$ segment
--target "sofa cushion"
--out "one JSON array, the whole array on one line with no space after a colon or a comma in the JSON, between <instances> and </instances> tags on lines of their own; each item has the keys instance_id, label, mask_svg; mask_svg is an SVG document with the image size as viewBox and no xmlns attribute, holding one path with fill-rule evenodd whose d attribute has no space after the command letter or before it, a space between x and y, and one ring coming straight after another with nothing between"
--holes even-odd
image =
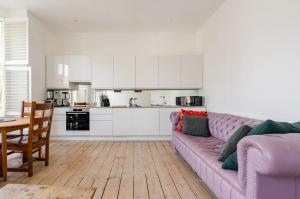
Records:
<instances>
[{"instance_id":1,"label":"sofa cushion","mask_svg":"<svg viewBox=\"0 0 300 199\"><path fill-rule=\"evenodd\" d=\"M214 137L224 141L225 142L227 142L234 132L239 129L242 125L247 125L252 126L260 124L262 122L259 120L251 119L233 115L220 113L215 113L209 112L208 114L210 134Z\"/></svg>"},{"instance_id":2,"label":"sofa cushion","mask_svg":"<svg viewBox=\"0 0 300 199\"><path fill-rule=\"evenodd\" d=\"M208 137L209 135L208 125L208 121L207 117L201 117L185 115L183 118L183 124L182 122L183 129L183 133L188 135L197 136Z\"/></svg>"},{"instance_id":3,"label":"sofa cushion","mask_svg":"<svg viewBox=\"0 0 300 199\"><path fill-rule=\"evenodd\" d=\"M224 162L222 166L223 169L232 170L238 171L236 170L238 170L238 166L237 151L236 151L230 155Z\"/></svg>"},{"instance_id":4,"label":"sofa cushion","mask_svg":"<svg viewBox=\"0 0 300 199\"><path fill-rule=\"evenodd\" d=\"M251 127L247 125L243 125L234 133L226 143L224 146L224 147L219 156L218 160L221 161L225 161L232 153L236 151L238 142L248 134L252 128L253 127Z\"/></svg>"},{"instance_id":5,"label":"sofa cushion","mask_svg":"<svg viewBox=\"0 0 300 199\"><path fill-rule=\"evenodd\" d=\"M183 118L183 117L187 115L192 116L205 117L207 116L207 112L205 111L199 111L187 110L181 109L179 118L177 130L180 132L184 131L183 130L183 124L182 126Z\"/></svg>"}]
</instances>

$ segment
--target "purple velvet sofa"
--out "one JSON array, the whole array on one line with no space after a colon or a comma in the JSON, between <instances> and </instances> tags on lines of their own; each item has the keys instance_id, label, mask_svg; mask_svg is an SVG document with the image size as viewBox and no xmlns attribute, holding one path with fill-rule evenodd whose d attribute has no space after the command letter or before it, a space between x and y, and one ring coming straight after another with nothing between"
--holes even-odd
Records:
<instances>
[{"instance_id":1,"label":"purple velvet sofa","mask_svg":"<svg viewBox=\"0 0 300 199\"><path fill-rule=\"evenodd\" d=\"M248 136L241 140L238 145L238 157L239 171L222 170L222 163L218 161L218 155L224 144L239 127L245 124L252 126L260 123L262 121L227 114L213 113L208 113L209 123L209 129L212 137L194 137L182 134L176 131L179 118L179 113L174 112L170 116L173 128L172 141L176 149L198 175L218 198L223 199L239 199L243 198L252 199L300 199L300 134Z\"/></svg>"}]
</instances>

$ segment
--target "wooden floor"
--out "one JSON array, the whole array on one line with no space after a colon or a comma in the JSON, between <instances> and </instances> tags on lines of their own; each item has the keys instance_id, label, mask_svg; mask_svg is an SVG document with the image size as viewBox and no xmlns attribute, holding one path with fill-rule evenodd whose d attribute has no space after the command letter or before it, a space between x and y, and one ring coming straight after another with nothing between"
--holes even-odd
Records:
<instances>
[{"instance_id":1,"label":"wooden floor","mask_svg":"<svg viewBox=\"0 0 300 199\"><path fill-rule=\"evenodd\" d=\"M123 198L158 199L162 198L175 199L199 199L212 198L206 190L202 186L197 176L176 152L170 142L125 142L81 141L52 141L50 149L50 165L46 168L42 162L34 162L34 175L30 178L24 173L9 173L8 178L8 183L37 184L60 186L79 187L96 187L97 189L94 198L112 199L117 198ZM14 165L19 163L21 157L14 157L8 161ZM5 185L2 181L1 186Z\"/></svg>"}]
</instances>

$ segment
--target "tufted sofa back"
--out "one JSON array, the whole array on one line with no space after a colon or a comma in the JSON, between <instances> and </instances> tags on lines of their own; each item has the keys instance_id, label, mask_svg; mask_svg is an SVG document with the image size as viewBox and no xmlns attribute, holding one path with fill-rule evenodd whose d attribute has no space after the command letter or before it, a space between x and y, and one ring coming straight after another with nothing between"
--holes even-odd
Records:
<instances>
[{"instance_id":1,"label":"tufted sofa back","mask_svg":"<svg viewBox=\"0 0 300 199\"><path fill-rule=\"evenodd\" d=\"M227 142L228 140L235 131L243 125L247 125L252 126L257 125L261 123L261 121L242 117L233 115L221 113L215 113L209 112L208 115L209 125L209 129L212 136L224 141Z\"/></svg>"}]
</instances>

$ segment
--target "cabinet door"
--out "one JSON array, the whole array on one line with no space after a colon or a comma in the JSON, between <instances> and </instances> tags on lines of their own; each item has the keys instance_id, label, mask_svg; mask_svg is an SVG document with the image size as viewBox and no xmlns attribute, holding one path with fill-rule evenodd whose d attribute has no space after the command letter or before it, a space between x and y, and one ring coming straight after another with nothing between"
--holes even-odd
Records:
<instances>
[{"instance_id":1,"label":"cabinet door","mask_svg":"<svg viewBox=\"0 0 300 199\"><path fill-rule=\"evenodd\" d=\"M124 89L128 89L135 88L135 57L133 56L118 56L114 57L114 88L119 89L123 88Z\"/></svg>"},{"instance_id":2,"label":"cabinet door","mask_svg":"<svg viewBox=\"0 0 300 199\"><path fill-rule=\"evenodd\" d=\"M69 64L65 63L66 58L63 56L47 56L46 61L46 87L50 89L50 88L57 89L65 89L69 88L69 82L68 75L69 77L68 69L68 65Z\"/></svg>"},{"instance_id":3,"label":"cabinet door","mask_svg":"<svg viewBox=\"0 0 300 199\"><path fill-rule=\"evenodd\" d=\"M53 136L64 136L68 135L66 133L66 121L54 120L53 122L52 120L52 125L50 135Z\"/></svg>"},{"instance_id":4,"label":"cabinet door","mask_svg":"<svg viewBox=\"0 0 300 199\"><path fill-rule=\"evenodd\" d=\"M113 134L119 136L133 136L131 135L140 136L159 135L159 109L151 108L124 108L122 109L114 109L113 112Z\"/></svg>"},{"instance_id":5,"label":"cabinet door","mask_svg":"<svg viewBox=\"0 0 300 199\"><path fill-rule=\"evenodd\" d=\"M93 56L92 59L92 85L91 83L92 88L99 89L112 89L113 87L113 57L111 56Z\"/></svg>"},{"instance_id":6,"label":"cabinet door","mask_svg":"<svg viewBox=\"0 0 300 199\"><path fill-rule=\"evenodd\" d=\"M80 55L71 55L73 56L69 56L69 61L68 59L69 65L69 81L72 82L91 82L91 69L90 56Z\"/></svg>"},{"instance_id":7,"label":"cabinet door","mask_svg":"<svg viewBox=\"0 0 300 199\"><path fill-rule=\"evenodd\" d=\"M125 136L134 135L134 116L133 118L134 113L134 109L128 108L114 108L113 111L113 135L118 136Z\"/></svg>"},{"instance_id":8,"label":"cabinet door","mask_svg":"<svg viewBox=\"0 0 300 199\"><path fill-rule=\"evenodd\" d=\"M90 121L90 135L93 136L112 136L112 121Z\"/></svg>"},{"instance_id":9,"label":"cabinet door","mask_svg":"<svg viewBox=\"0 0 300 199\"><path fill-rule=\"evenodd\" d=\"M159 59L159 88L168 88L173 89L180 88L181 82L180 84L181 78L181 74L180 60L180 56L160 56Z\"/></svg>"},{"instance_id":10,"label":"cabinet door","mask_svg":"<svg viewBox=\"0 0 300 199\"><path fill-rule=\"evenodd\" d=\"M195 89L202 88L203 70L203 63L202 56L198 55L185 55L181 57L181 88L191 89Z\"/></svg>"},{"instance_id":11,"label":"cabinet door","mask_svg":"<svg viewBox=\"0 0 300 199\"><path fill-rule=\"evenodd\" d=\"M172 112L176 112L180 111L180 108L161 108L160 111L160 117L159 129L160 135L171 135L172 133L172 124L170 120L170 115Z\"/></svg>"},{"instance_id":12,"label":"cabinet door","mask_svg":"<svg viewBox=\"0 0 300 199\"><path fill-rule=\"evenodd\" d=\"M135 135L143 136L150 135L159 135L159 109L157 108L136 108L133 115L134 117L134 131L133 131Z\"/></svg>"},{"instance_id":13,"label":"cabinet door","mask_svg":"<svg viewBox=\"0 0 300 199\"><path fill-rule=\"evenodd\" d=\"M136 59L136 88L144 88L149 89L154 88L158 88L158 56L137 56Z\"/></svg>"}]
</instances>

